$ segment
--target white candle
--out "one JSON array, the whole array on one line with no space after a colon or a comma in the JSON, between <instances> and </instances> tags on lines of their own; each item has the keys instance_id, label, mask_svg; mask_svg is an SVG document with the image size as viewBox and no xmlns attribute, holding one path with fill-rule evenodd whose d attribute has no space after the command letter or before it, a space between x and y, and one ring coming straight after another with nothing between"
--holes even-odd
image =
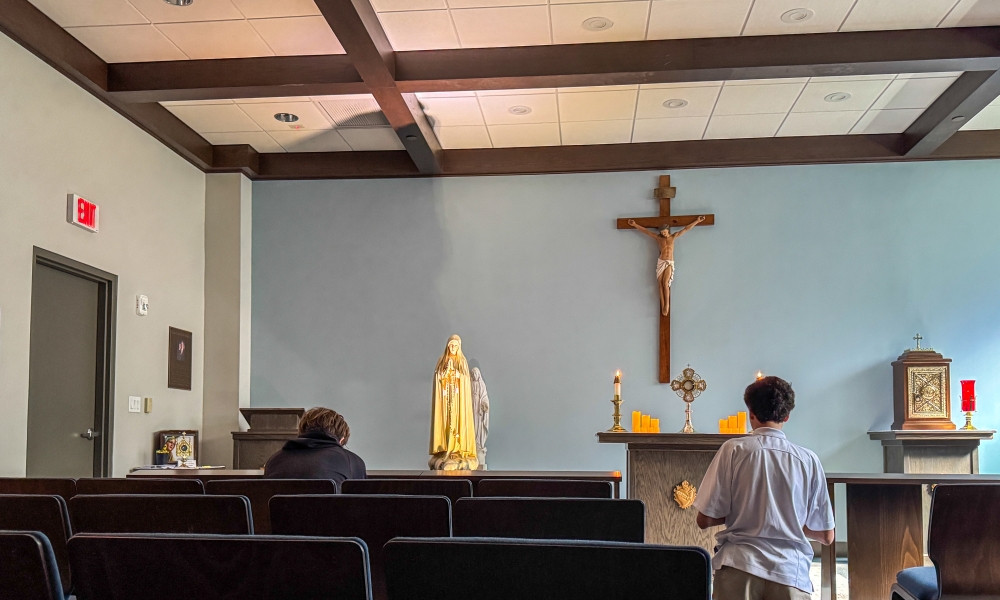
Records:
<instances>
[{"instance_id":1,"label":"white candle","mask_svg":"<svg viewBox=\"0 0 1000 600\"><path fill-rule=\"evenodd\" d=\"M621 397L621 374L618 370L614 379L614 395L619 398Z\"/></svg>"}]
</instances>

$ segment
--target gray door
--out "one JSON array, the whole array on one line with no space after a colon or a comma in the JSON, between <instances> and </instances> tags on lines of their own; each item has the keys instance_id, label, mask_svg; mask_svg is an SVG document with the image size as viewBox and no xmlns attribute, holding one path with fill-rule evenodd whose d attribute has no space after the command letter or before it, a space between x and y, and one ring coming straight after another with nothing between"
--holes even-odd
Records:
<instances>
[{"instance_id":1,"label":"gray door","mask_svg":"<svg viewBox=\"0 0 1000 600\"><path fill-rule=\"evenodd\" d=\"M100 432L97 396L99 372L99 283L36 262L33 269L30 345L29 388L27 443L27 477L95 477L95 446Z\"/></svg>"}]
</instances>

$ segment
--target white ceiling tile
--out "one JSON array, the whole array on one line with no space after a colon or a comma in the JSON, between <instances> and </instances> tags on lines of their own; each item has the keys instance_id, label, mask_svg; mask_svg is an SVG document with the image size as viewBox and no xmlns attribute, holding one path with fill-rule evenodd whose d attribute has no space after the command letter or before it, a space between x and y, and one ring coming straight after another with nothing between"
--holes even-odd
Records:
<instances>
[{"instance_id":1,"label":"white ceiling tile","mask_svg":"<svg viewBox=\"0 0 1000 600\"><path fill-rule=\"evenodd\" d=\"M266 19L256 19L248 21L276 55L288 56L307 55L344 54L344 50L326 20L321 16L307 16Z\"/></svg>"},{"instance_id":2,"label":"white ceiling tile","mask_svg":"<svg viewBox=\"0 0 1000 600\"><path fill-rule=\"evenodd\" d=\"M743 33L745 35L777 35L837 31L856 0L755 0L754 4ZM798 21L787 17L791 22L782 21L782 16L801 9L811 11L812 15L806 19Z\"/></svg>"},{"instance_id":3,"label":"white ceiling tile","mask_svg":"<svg viewBox=\"0 0 1000 600\"><path fill-rule=\"evenodd\" d=\"M179 6L160 0L130 0L131 4L148 19L154 23L197 22L204 21L245 19L243 15L230 0L202 0L196 1L187 6Z\"/></svg>"},{"instance_id":4,"label":"white ceiling tile","mask_svg":"<svg viewBox=\"0 0 1000 600\"><path fill-rule=\"evenodd\" d=\"M669 141L692 140L701 139L709 119L706 115L706 117L687 117L644 119L635 119L632 142L646 142Z\"/></svg>"},{"instance_id":5,"label":"white ceiling tile","mask_svg":"<svg viewBox=\"0 0 1000 600\"><path fill-rule=\"evenodd\" d=\"M955 0L858 0L840 30L846 31L935 28L955 5Z\"/></svg>"},{"instance_id":6,"label":"white ceiling tile","mask_svg":"<svg viewBox=\"0 0 1000 600\"><path fill-rule=\"evenodd\" d=\"M351 148L336 130L302 130L300 131L278 131L270 132L271 136L289 152L332 152L351 151Z\"/></svg>"},{"instance_id":7,"label":"white ceiling tile","mask_svg":"<svg viewBox=\"0 0 1000 600\"><path fill-rule=\"evenodd\" d=\"M646 84L642 84L639 86L641 90L654 89L687 88L702 87L714 87L718 88L722 87L723 83L722 81L707 81L705 82L682 82L668 83Z\"/></svg>"},{"instance_id":8,"label":"white ceiling tile","mask_svg":"<svg viewBox=\"0 0 1000 600\"><path fill-rule=\"evenodd\" d=\"M578 121L619 120L624 119L633 120L635 113L637 90L612 91L565 93L558 93L559 119L563 122Z\"/></svg>"},{"instance_id":9,"label":"white ceiling tile","mask_svg":"<svg viewBox=\"0 0 1000 600\"><path fill-rule=\"evenodd\" d=\"M214 145L249 144L259 153L284 153L285 149L265 132L239 132L237 133L205 133L201 134L208 142Z\"/></svg>"},{"instance_id":10,"label":"white ceiling tile","mask_svg":"<svg viewBox=\"0 0 1000 600\"><path fill-rule=\"evenodd\" d=\"M743 85L731 85L727 82L721 91L714 113L718 115L751 114L759 114L787 112L794 103L805 84L801 83L789 84Z\"/></svg>"},{"instance_id":11,"label":"white ceiling tile","mask_svg":"<svg viewBox=\"0 0 1000 600\"><path fill-rule=\"evenodd\" d=\"M995 0L961 0L941 24L945 27L966 27L1000 25L1000 3Z\"/></svg>"},{"instance_id":12,"label":"white ceiling tile","mask_svg":"<svg viewBox=\"0 0 1000 600\"><path fill-rule=\"evenodd\" d=\"M896 110L868 110L850 132L856 134L874 134L901 133L922 114L923 109L900 109Z\"/></svg>"},{"instance_id":13,"label":"white ceiling tile","mask_svg":"<svg viewBox=\"0 0 1000 600\"><path fill-rule=\"evenodd\" d=\"M160 104L166 107L169 106L194 105L205 105L228 104L234 104L233 99L213 99L209 100L196 100L174 101L161 101Z\"/></svg>"},{"instance_id":14,"label":"white ceiling tile","mask_svg":"<svg viewBox=\"0 0 1000 600\"><path fill-rule=\"evenodd\" d=\"M417 99L444 98L473 97L477 96L474 91L456 91L452 92L416 92Z\"/></svg>"},{"instance_id":15,"label":"white ceiling tile","mask_svg":"<svg viewBox=\"0 0 1000 600\"><path fill-rule=\"evenodd\" d=\"M589 86L569 87L557 88L558 93L596 92L613 91L620 91L639 90L639 85L611 85L609 86Z\"/></svg>"},{"instance_id":16,"label":"white ceiling tile","mask_svg":"<svg viewBox=\"0 0 1000 600\"><path fill-rule=\"evenodd\" d=\"M489 125L489 131L494 147L518 147L551 146L560 144L559 123L523 123L525 124Z\"/></svg>"},{"instance_id":17,"label":"white ceiling tile","mask_svg":"<svg viewBox=\"0 0 1000 600\"><path fill-rule=\"evenodd\" d=\"M919 108L926 108L955 81L950 78L922 78L920 79L906 79L893 81L871 107L876 109Z\"/></svg>"},{"instance_id":18,"label":"white ceiling tile","mask_svg":"<svg viewBox=\"0 0 1000 600\"><path fill-rule=\"evenodd\" d=\"M634 1L606 2L583 4L555 4L550 7L552 23L552 35L554 44L627 41L644 40L649 9L649 1ZM589 19L600 18L609 20L613 25L597 31L588 29L584 25Z\"/></svg>"},{"instance_id":19,"label":"white ceiling tile","mask_svg":"<svg viewBox=\"0 0 1000 600\"><path fill-rule=\"evenodd\" d=\"M492 145L486 125L475 125L473 126L451 126L435 128L435 133L443 149L492 148Z\"/></svg>"},{"instance_id":20,"label":"white ceiling tile","mask_svg":"<svg viewBox=\"0 0 1000 600\"><path fill-rule=\"evenodd\" d=\"M961 128L963 130L987 130L1000 129L1000 106L995 106L991 105L986 107Z\"/></svg>"},{"instance_id":21,"label":"white ceiling tile","mask_svg":"<svg viewBox=\"0 0 1000 600\"><path fill-rule=\"evenodd\" d=\"M554 94L557 90L554 88L534 88L532 89L522 89L500 90L487 90L477 91L476 95L480 97L493 96L529 95L532 94Z\"/></svg>"},{"instance_id":22,"label":"white ceiling tile","mask_svg":"<svg viewBox=\"0 0 1000 600\"><path fill-rule=\"evenodd\" d=\"M398 136L391 127L372 127L370 128L344 128L338 130L341 136L350 146L355 151L376 151L399 150L405 149Z\"/></svg>"},{"instance_id":23,"label":"white ceiling tile","mask_svg":"<svg viewBox=\"0 0 1000 600\"><path fill-rule=\"evenodd\" d=\"M320 98L319 102L325 111L339 127L365 127L388 126L389 124L378 104L370 93L361 95L349 95L334 97Z\"/></svg>"},{"instance_id":24,"label":"white ceiling tile","mask_svg":"<svg viewBox=\"0 0 1000 600\"><path fill-rule=\"evenodd\" d=\"M394 50L399 51L459 48L459 43L448 10L425 10L423 11L389 12L378 14L379 19Z\"/></svg>"},{"instance_id":25,"label":"white ceiling tile","mask_svg":"<svg viewBox=\"0 0 1000 600\"><path fill-rule=\"evenodd\" d=\"M269 56L274 54L246 20L238 21L210 21L194 23L170 23L158 25L158 29L179 47L189 57L193 59L234 58Z\"/></svg>"},{"instance_id":26,"label":"white ceiling tile","mask_svg":"<svg viewBox=\"0 0 1000 600\"><path fill-rule=\"evenodd\" d=\"M315 130L332 128L333 124L327 119L325 113L312 102L254 103L241 104L237 101L242 110L260 126L264 131L311 130ZM293 123L280 122L273 116L280 113L288 113L296 115L299 119Z\"/></svg>"},{"instance_id":27,"label":"white ceiling tile","mask_svg":"<svg viewBox=\"0 0 1000 600\"><path fill-rule=\"evenodd\" d=\"M777 84L806 83L810 81L810 77L802 77L800 78L761 79L737 80L729 80L724 82L725 86L758 85Z\"/></svg>"},{"instance_id":28,"label":"white ceiling tile","mask_svg":"<svg viewBox=\"0 0 1000 600\"><path fill-rule=\"evenodd\" d=\"M864 111L845 111L837 112L790 113L785 120L778 132L777 136L807 136L840 135L848 134L863 115Z\"/></svg>"},{"instance_id":29,"label":"white ceiling tile","mask_svg":"<svg viewBox=\"0 0 1000 600\"><path fill-rule=\"evenodd\" d=\"M124 25L101 27L68 28L67 31L94 52L107 63L183 60L188 57L152 25L146 25Z\"/></svg>"},{"instance_id":30,"label":"white ceiling tile","mask_svg":"<svg viewBox=\"0 0 1000 600\"><path fill-rule=\"evenodd\" d=\"M372 0L372 4L377 13L386 12L415 11L441 9L447 9L448 7L446 0Z\"/></svg>"},{"instance_id":31,"label":"white ceiling tile","mask_svg":"<svg viewBox=\"0 0 1000 600\"><path fill-rule=\"evenodd\" d=\"M125 0L89 0L85 2L77 0L30 0L33 4L47 16L62 27L109 25L142 24L149 22L134 7Z\"/></svg>"},{"instance_id":32,"label":"white ceiling tile","mask_svg":"<svg viewBox=\"0 0 1000 600\"><path fill-rule=\"evenodd\" d=\"M949 78L953 80L956 79L964 73L959 71L957 72L939 72L917 73L898 74L895 79L909 79L932 78Z\"/></svg>"},{"instance_id":33,"label":"white ceiling tile","mask_svg":"<svg viewBox=\"0 0 1000 600\"><path fill-rule=\"evenodd\" d=\"M311 101L310 97L299 97L292 96L288 97L279 97L241 98L234 100L229 101L240 104L269 103L305 102Z\"/></svg>"},{"instance_id":34,"label":"white ceiling tile","mask_svg":"<svg viewBox=\"0 0 1000 600\"><path fill-rule=\"evenodd\" d=\"M167 109L197 132L201 133L224 132L243 132L260 131L260 127L245 113L236 104L227 104L223 105L182 105L166 106Z\"/></svg>"},{"instance_id":35,"label":"white ceiling tile","mask_svg":"<svg viewBox=\"0 0 1000 600\"><path fill-rule=\"evenodd\" d=\"M478 99L487 124L512 124L558 122L558 116L556 94L532 94L530 95L508 96L483 96ZM516 114L521 107L531 109L527 114ZM512 114L511 108L515 109Z\"/></svg>"},{"instance_id":36,"label":"white ceiling tile","mask_svg":"<svg viewBox=\"0 0 1000 600\"><path fill-rule=\"evenodd\" d=\"M422 98L420 101L424 109L425 114L430 118L435 126L462 126L483 125L484 121L479 105L479 100L474 97L430 98Z\"/></svg>"},{"instance_id":37,"label":"white ceiling tile","mask_svg":"<svg viewBox=\"0 0 1000 600\"><path fill-rule=\"evenodd\" d=\"M753 0L654 0L651 7L647 39L670 39L716 37L734 37L740 35Z\"/></svg>"},{"instance_id":38,"label":"white ceiling tile","mask_svg":"<svg viewBox=\"0 0 1000 600\"><path fill-rule=\"evenodd\" d=\"M819 80L808 83L791 110L795 112L822 112L856 110L867 110L885 89L889 86L890 80L845 81L833 82ZM837 101L831 101L836 98L843 98L844 94L850 95L845 99Z\"/></svg>"},{"instance_id":39,"label":"white ceiling tile","mask_svg":"<svg viewBox=\"0 0 1000 600\"><path fill-rule=\"evenodd\" d=\"M582 122L565 122L561 123L562 145L621 144L631 142L633 122L630 118L626 120L592 121Z\"/></svg>"},{"instance_id":40,"label":"white ceiling tile","mask_svg":"<svg viewBox=\"0 0 1000 600\"><path fill-rule=\"evenodd\" d=\"M448 6L453 9L472 8L501 7L539 5L543 5L547 4L546 0L447 0Z\"/></svg>"},{"instance_id":41,"label":"white ceiling tile","mask_svg":"<svg viewBox=\"0 0 1000 600\"><path fill-rule=\"evenodd\" d=\"M313 0L232 0L235 5L247 19L321 15L321 13Z\"/></svg>"},{"instance_id":42,"label":"white ceiling tile","mask_svg":"<svg viewBox=\"0 0 1000 600\"><path fill-rule=\"evenodd\" d=\"M636 118L644 119L657 118L670 118L696 116L707 116L711 115L721 88L722 87L709 87L642 89L639 94L636 114ZM673 102L671 107L665 106L672 101L682 101L688 103L683 106L674 106L680 102Z\"/></svg>"},{"instance_id":43,"label":"white ceiling tile","mask_svg":"<svg viewBox=\"0 0 1000 600\"><path fill-rule=\"evenodd\" d=\"M898 76L894 74L874 74L872 75L860 75L838 76L834 76L814 77L810 78L810 82L847 82L858 81L881 80L893 80Z\"/></svg>"},{"instance_id":44,"label":"white ceiling tile","mask_svg":"<svg viewBox=\"0 0 1000 600\"><path fill-rule=\"evenodd\" d=\"M729 115L716 115L712 116L705 134L704 139L728 139L773 137L785 118L785 113L779 114Z\"/></svg>"},{"instance_id":45,"label":"white ceiling tile","mask_svg":"<svg viewBox=\"0 0 1000 600\"><path fill-rule=\"evenodd\" d=\"M550 43L548 8L544 6L523 6L521 7L488 8L452 10L451 14L460 40L463 47L489 47L546 45Z\"/></svg>"}]
</instances>

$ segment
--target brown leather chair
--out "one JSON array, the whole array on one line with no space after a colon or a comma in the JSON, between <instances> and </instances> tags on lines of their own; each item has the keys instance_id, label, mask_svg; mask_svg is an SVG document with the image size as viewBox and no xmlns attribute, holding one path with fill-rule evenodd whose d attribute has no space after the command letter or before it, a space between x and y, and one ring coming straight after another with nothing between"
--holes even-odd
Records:
<instances>
[{"instance_id":1,"label":"brown leather chair","mask_svg":"<svg viewBox=\"0 0 1000 600\"><path fill-rule=\"evenodd\" d=\"M277 535L294 535L357 537L364 541L369 549L372 578L372 589L375 600L386 599L382 550L387 541L397 537L449 537L451 533L451 518L450 501L444 496L332 495L323 496L307 495L303 496L275 496L270 502L272 531ZM439 576L450 571L450 567L443 562L438 569Z\"/></svg>"},{"instance_id":2,"label":"brown leather chair","mask_svg":"<svg viewBox=\"0 0 1000 600\"><path fill-rule=\"evenodd\" d=\"M32 531L41 533L47 538L56 563L63 591L68 595L71 589L71 580L66 542L72 534L66 502L60 495L0 495L0 530Z\"/></svg>"},{"instance_id":3,"label":"brown leather chair","mask_svg":"<svg viewBox=\"0 0 1000 600\"><path fill-rule=\"evenodd\" d=\"M479 484L475 492L476 497L539 497L562 498L602 498L611 499L613 495L613 488L611 482L605 481L577 480L517 479L483 479Z\"/></svg>"},{"instance_id":4,"label":"brown leather chair","mask_svg":"<svg viewBox=\"0 0 1000 600\"><path fill-rule=\"evenodd\" d=\"M708 600L711 567L709 554L701 548L586 541L503 540L477 538L415 539L393 539L384 547L388 600L508 600L512 599L587 600L625 599L630 600ZM468 574L467 579L457 580L448 573Z\"/></svg>"},{"instance_id":5,"label":"brown leather chair","mask_svg":"<svg viewBox=\"0 0 1000 600\"><path fill-rule=\"evenodd\" d=\"M206 493L214 495L242 495L248 498L251 506L255 533L263 535L272 533L270 521L269 501L275 495L337 494L337 484L332 480L308 479L221 479L209 481L205 484Z\"/></svg>"},{"instance_id":6,"label":"brown leather chair","mask_svg":"<svg viewBox=\"0 0 1000 600\"><path fill-rule=\"evenodd\" d=\"M68 502L77 492L76 480L68 478L0 478L0 494L58 495Z\"/></svg>"},{"instance_id":7,"label":"brown leather chair","mask_svg":"<svg viewBox=\"0 0 1000 600\"><path fill-rule=\"evenodd\" d=\"M81 495L132 494L205 494L205 487L199 479L180 478L138 478L134 479L116 478L82 478L77 480L77 493Z\"/></svg>"},{"instance_id":8,"label":"brown leather chair","mask_svg":"<svg viewBox=\"0 0 1000 600\"><path fill-rule=\"evenodd\" d=\"M471 481L466 479L431 479L381 479L347 480L341 483L341 493L346 494L443 496L448 497L453 505L460 498L473 496L473 486Z\"/></svg>"},{"instance_id":9,"label":"brown leather chair","mask_svg":"<svg viewBox=\"0 0 1000 600\"><path fill-rule=\"evenodd\" d=\"M480 537L585 540L644 543L645 521L645 507L641 500L558 498L463 498L456 503L453 512L455 537Z\"/></svg>"},{"instance_id":10,"label":"brown leather chair","mask_svg":"<svg viewBox=\"0 0 1000 600\"><path fill-rule=\"evenodd\" d=\"M46 536L38 532L20 531L0 531L0 598L42 600L63 600L64 596L58 568L52 549Z\"/></svg>"},{"instance_id":11,"label":"brown leather chair","mask_svg":"<svg viewBox=\"0 0 1000 600\"><path fill-rule=\"evenodd\" d=\"M81 534L73 537L69 543L71 564L76 578L79 597L83 599L151 599L160 598L267 600L371 600L371 591L366 548L362 541L354 539L308 538L228 535L128 534L105 535Z\"/></svg>"},{"instance_id":12,"label":"brown leather chair","mask_svg":"<svg viewBox=\"0 0 1000 600\"><path fill-rule=\"evenodd\" d=\"M77 533L186 533L209 534L253 534L253 528L249 501L243 496L182 495L176 494L166 495L138 494L134 495L78 495L69 501L69 509L73 530Z\"/></svg>"}]
</instances>

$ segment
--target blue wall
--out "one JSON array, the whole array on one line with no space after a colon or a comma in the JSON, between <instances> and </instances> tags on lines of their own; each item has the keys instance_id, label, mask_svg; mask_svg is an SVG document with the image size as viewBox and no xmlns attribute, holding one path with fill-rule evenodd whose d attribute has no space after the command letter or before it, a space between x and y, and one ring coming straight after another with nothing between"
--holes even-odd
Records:
<instances>
[{"instance_id":1,"label":"blue wall","mask_svg":"<svg viewBox=\"0 0 1000 600\"><path fill-rule=\"evenodd\" d=\"M658 303L654 276L655 244L638 233L614 229L616 217L656 214L651 192L660 173L634 173L415 180L264 182L254 183L252 399L253 406L328 406L344 413L352 428L351 446L374 468L422 468L426 462L432 370L450 333L461 334L467 356L480 364L492 403L488 461L492 469L624 469L624 448L597 444L594 433L611 425L612 373L623 370L623 413L638 409L661 418L662 431L678 430L683 422L683 402L656 380ZM690 364L708 381L708 389L694 404L695 427L715 432L719 418L741 409L742 391L758 369L791 380L799 402L786 429L791 439L817 451L828 471L881 471L881 448L865 432L891 423L891 363L919 330L929 344L953 359L954 420L959 424L958 379L979 379L979 428L1000 425L1000 268L998 162L960 162L721 169L673 172L674 213L714 212L717 225L696 230L678 242L673 301L673 372ZM1000 472L1000 452L992 442L981 450L983 472Z\"/></svg>"}]
</instances>

